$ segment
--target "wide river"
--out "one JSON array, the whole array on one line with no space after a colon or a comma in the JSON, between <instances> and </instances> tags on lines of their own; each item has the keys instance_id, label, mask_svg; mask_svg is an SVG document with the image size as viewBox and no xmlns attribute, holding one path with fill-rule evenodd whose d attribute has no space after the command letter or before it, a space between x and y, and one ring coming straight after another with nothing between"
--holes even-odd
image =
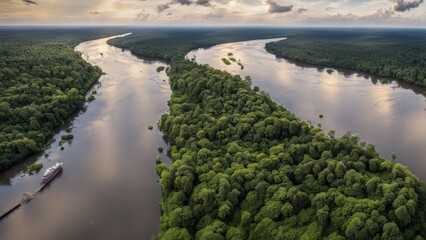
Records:
<instances>
[{"instance_id":1,"label":"wide river","mask_svg":"<svg viewBox=\"0 0 426 240\"><path fill-rule=\"evenodd\" d=\"M265 50L265 43L279 40L269 39L218 45L211 48L192 51L186 57L191 58L195 57L198 63L204 64L242 76L251 76L253 85L257 85L266 92L278 103L297 115L300 119L311 122L316 125L321 123L321 128L326 131L335 130L337 136L341 136L347 132L358 133L363 141L375 144L377 151L390 160L392 151L398 155L396 161L409 167L411 171L424 180L426 180L426 103L425 98L421 93L426 90L394 81L389 84L383 84L376 78L354 72L325 68L321 68L300 64L277 58ZM228 53L232 53L234 58L243 64L244 69L235 63L228 66L222 62L221 58L228 58ZM318 117L322 114L323 118Z\"/></svg>"},{"instance_id":2,"label":"wide river","mask_svg":"<svg viewBox=\"0 0 426 240\"><path fill-rule=\"evenodd\" d=\"M40 156L25 162L40 161L45 167L38 174L22 176L23 164L0 174L0 210L18 200L23 192L34 192L39 186L42 172L57 161L64 162L64 169L61 175L56 177L36 198L0 221L0 240L46 239L150 239L159 229L161 190L155 170L155 156L161 156L163 160L168 161L166 152L167 146L156 126L160 116L168 110L167 101L171 94L166 74L156 72L157 66L166 66L162 63L141 60L126 51L107 45L106 38L80 44L75 50L82 52L84 58L94 65L99 65L106 74L102 76L97 87L96 100L88 104L85 109L68 123L73 129L74 140L64 145L65 149L61 151L58 143L61 135L65 134L64 129L54 136L56 140L46 151L50 157ZM162 155L157 152L158 146L163 146L165 150ZM147 130L148 125L154 125L154 131Z\"/></svg>"},{"instance_id":3,"label":"wide river","mask_svg":"<svg viewBox=\"0 0 426 240\"><path fill-rule=\"evenodd\" d=\"M106 38L80 44L75 50L82 52L84 58L92 64L100 66L105 73L96 89L96 100L86 105L84 109L55 134L56 141L45 151L49 156L35 156L0 175L0 210L20 199L21 193L34 191L38 188L42 172L57 161L64 162L64 171L30 202L0 221L0 240L37 239L150 239L159 229L161 191L155 171L155 156L161 156L164 161L169 161L164 150L163 154L157 153L157 146L163 146L167 151L167 146L156 126L153 131L147 129L147 125L154 125L168 108L167 103L171 92L164 72L157 73L156 68L164 63L139 59L129 53L106 44ZM398 153L397 161L406 165L422 179L426 179L426 103L420 89L410 86L401 85L397 82L382 84L375 79L361 74L302 65L276 58L264 50L265 43L272 40L260 40L219 45L211 48L193 51L187 55L199 62L243 76L251 76L253 84L268 92L274 100L296 114L303 120L318 124L326 131L334 129L339 136L348 131L360 134L362 140L376 144L378 151L388 158L392 152ZM25 165L35 161L43 163L44 167L40 173L31 175L21 175ZM66 127L72 127L74 138L72 142L65 144L65 149L61 151L58 142ZM231 52L244 66L243 70L235 63L228 66L221 61ZM319 119L321 113L325 118Z\"/></svg>"}]
</instances>

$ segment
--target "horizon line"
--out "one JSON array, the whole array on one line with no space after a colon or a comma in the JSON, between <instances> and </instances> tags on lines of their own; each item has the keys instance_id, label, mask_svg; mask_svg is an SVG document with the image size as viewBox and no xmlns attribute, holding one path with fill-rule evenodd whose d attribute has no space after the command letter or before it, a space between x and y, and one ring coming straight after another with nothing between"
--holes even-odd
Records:
<instances>
[{"instance_id":1,"label":"horizon line","mask_svg":"<svg viewBox=\"0 0 426 240\"><path fill-rule=\"evenodd\" d=\"M317 26L299 25L283 26L271 24L267 25L253 24L223 24L217 25L208 24L192 25L188 24L174 25L166 25L158 24L146 25L124 24L6 24L4 25L0 24L0 28L32 28L73 28L77 27L84 28L98 27L103 28L108 28L112 27L119 28L267 28L290 29L413 29L426 30L426 26L400 26L378 25L373 26L357 25L348 26L332 25L315 25Z\"/></svg>"}]
</instances>

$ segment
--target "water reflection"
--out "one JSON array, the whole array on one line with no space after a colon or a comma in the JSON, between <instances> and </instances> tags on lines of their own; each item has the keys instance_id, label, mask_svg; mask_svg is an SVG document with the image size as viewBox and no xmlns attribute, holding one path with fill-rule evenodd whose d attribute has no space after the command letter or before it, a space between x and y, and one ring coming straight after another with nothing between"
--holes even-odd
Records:
<instances>
[{"instance_id":1,"label":"water reflection","mask_svg":"<svg viewBox=\"0 0 426 240\"><path fill-rule=\"evenodd\" d=\"M397 161L408 166L416 175L426 180L426 123L426 105L425 98L422 94L425 90L416 86L395 81L383 84L380 78L362 73L340 69L320 68L310 65L277 58L273 55L266 52L264 48L265 43L278 40L274 39L225 44L206 49L202 49L190 52L188 56L195 56L198 63L207 64L226 71L243 76L251 75L253 84L268 92L274 100L299 116L302 120L310 121L314 124L321 124L324 131L335 130L339 136L349 131L360 134L363 141L374 143L382 156L389 158L392 152L397 152ZM231 52L236 56L244 56L243 63L246 67L242 70L234 63L229 66L225 65L220 59L227 56L227 52ZM318 118L321 113L325 118Z\"/></svg>"},{"instance_id":2,"label":"water reflection","mask_svg":"<svg viewBox=\"0 0 426 240\"><path fill-rule=\"evenodd\" d=\"M93 64L99 65L106 74L100 80L100 86L97 90L96 100L88 104L86 112L77 114L67 125L73 127L74 140L64 145L65 149L61 151L58 143L61 135L65 134L64 129L59 129L54 142L46 151L48 158L40 155L3 173L0 178L0 210L20 198L22 192L34 192L39 185L41 173L21 177L20 173L28 162L38 161L43 163L45 169L57 161L65 162L62 175L55 178L53 182L32 201L0 221L0 240L31 239L148 239L159 230L159 226L161 191L155 169L155 156L161 156L163 160L168 161L166 152L159 154L156 147L161 146L167 151L167 145L156 127L153 131L147 130L148 125L155 125L163 113L167 111L167 102L170 92L166 74L156 72L157 67L165 64L158 62L138 59L126 51L106 45L106 38L81 44L76 49L83 53L83 57Z\"/></svg>"}]
</instances>

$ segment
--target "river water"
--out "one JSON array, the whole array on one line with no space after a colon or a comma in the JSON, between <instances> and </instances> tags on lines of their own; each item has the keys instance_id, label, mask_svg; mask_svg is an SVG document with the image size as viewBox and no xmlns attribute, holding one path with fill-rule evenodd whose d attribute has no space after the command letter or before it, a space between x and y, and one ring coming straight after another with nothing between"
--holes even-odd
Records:
<instances>
[{"instance_id":1,"label":"river water","mask_svg":"<svg viewBox=\"0 0 426 240\"><path fill-rule=\"evenodd\" d=\"M155 169L155 156L161 156L164 161L169 161L166 154L168 145L163 141L162 136L156 125L161 115L167 111L167 102L171 93L165 72L157 73L156 68L165 64L158 62L140 60L126 51L107 45L106 38L80 44L75 50L82 52L85 59L94 65L99 65L106 74L100 78L100 83L96 88L96 100L86 105L84 109L67 123L65 127L72 126L74 138L72 142L64 144L65 149L61 151L58 145L61 135L67 134L62 129L53 137L57 140L44 152L50 154L46 159L43 155L35 156L22 164L16 166L0 175L0 210L18 200L23 192L33 192L38 188L42 173L48 167L59 161L64 162L64 169L36 198L0 221L0 240L39 239L148 239L159 231L161 191ZM37 174L22 176L21 172L27 164L36 161L43 163L45 167ZM157 151L158 146L163 146L165 150L161 155ZM155 126L152 131L147 129L148 124Z\"/></svg>"},{"instance_id":2,"label":"river water","mask_svg":"<svg viewBox=\"0 0 426 240\"><path fill-rule=\"evenodd\" d=\"M161 191L155 171L155 156L161 156L163 160L169 162L166 155L167 145L163 140L161 132L155 127L153 131L147 129L148 124L155 126L162 114L168 110L167 101L171 93L165 72L157 73L156 68L164 63L139 59L129 53L106 44L106 38L80 44L77 48L87 61L102 68L106 75L101 77L97 90L96 100L86 105L82 111L68 121L53 137L57 140L44 152L50 155L46 158L41 154L0 174L0 210L20 199L21 193L34 191L38 188L42 172L57 161L64 161L64 170L33 200L0 221L0 240L30 239L150 239L159 229ZM426 102L421 89L394 81L389 84L384 84L372 77L353 72L296 64L283 59L278 59L264 50L265 43L274 40L259 40L218 45L208 49L200 49L189 53L188 57L196 57L197 62L243 76L251 76L253 84L268 92L274 100L294 113L303 120L318 124L326 131L334 129L339 136L348 131L360 134L362 140L376 144L379 152L387 158L393 152L398 153L397 161L406 165L422 179L426 179ZM36 161L43 163L44 167L41 173L23 176L22 172L26 165ZM72 127L74 139L61 150L57 143L67 127ZM244 69L234 63L227 67L220 58L227 57L230 52L244 65ZM161 155L157 151L157 146L163 146L165 150ZM321 113L325 118L319 119Z\"/></svg>"},{"instance_id":3,"label":"river water","mask_svg":"<svg viewBox=\"0 0 426 240\"><path fill-rule=\"evenodd\" d=\"M197 63L208 64L215 68L243 76L251 76L253 85L257 85L266 92L278 103L297 115L300 119L311 122L316 125L320 124L325 131L336 130L336 136L341 136L348 131L360 134L362 141L375 144L378 151L383 156L389 159L392 152L397 154L396 161L409 167L411 171L424 180L426 180L426 105L425 97L421 93L426 91L417 87L395 81L388 84L382 84L377 78L355 72L310 66L296 63L275 57L264 49L266 42L278 41L278 39L269 39L218 45L208 49L201 49L190 52L186 57L191 58L195 56ZM221 58L228 58L228 53L233 53L233 57L237 60L241 60L244 69L235 63L228 66L222 62ZM323 118L318 117L322 114Z\"/></svg>"}]
</instances>

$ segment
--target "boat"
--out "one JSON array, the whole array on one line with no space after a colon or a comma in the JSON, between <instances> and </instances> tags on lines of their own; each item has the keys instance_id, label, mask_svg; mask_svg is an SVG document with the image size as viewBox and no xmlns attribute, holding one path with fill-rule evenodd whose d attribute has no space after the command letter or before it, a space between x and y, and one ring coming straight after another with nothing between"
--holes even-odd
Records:
<instances>
[{"instance_id":1,"label":"boat","mask_svg":"<svg viewBox=\"0 0 426 240\"><path fill-rule=\"evenodd\" d=\"M51 167L47 169L43 175L41 182L42 186L44 184L46 184L52 180L62 169L63 163L61 163L57 162L56 164Z\"/></svg>"}]
</instances>

